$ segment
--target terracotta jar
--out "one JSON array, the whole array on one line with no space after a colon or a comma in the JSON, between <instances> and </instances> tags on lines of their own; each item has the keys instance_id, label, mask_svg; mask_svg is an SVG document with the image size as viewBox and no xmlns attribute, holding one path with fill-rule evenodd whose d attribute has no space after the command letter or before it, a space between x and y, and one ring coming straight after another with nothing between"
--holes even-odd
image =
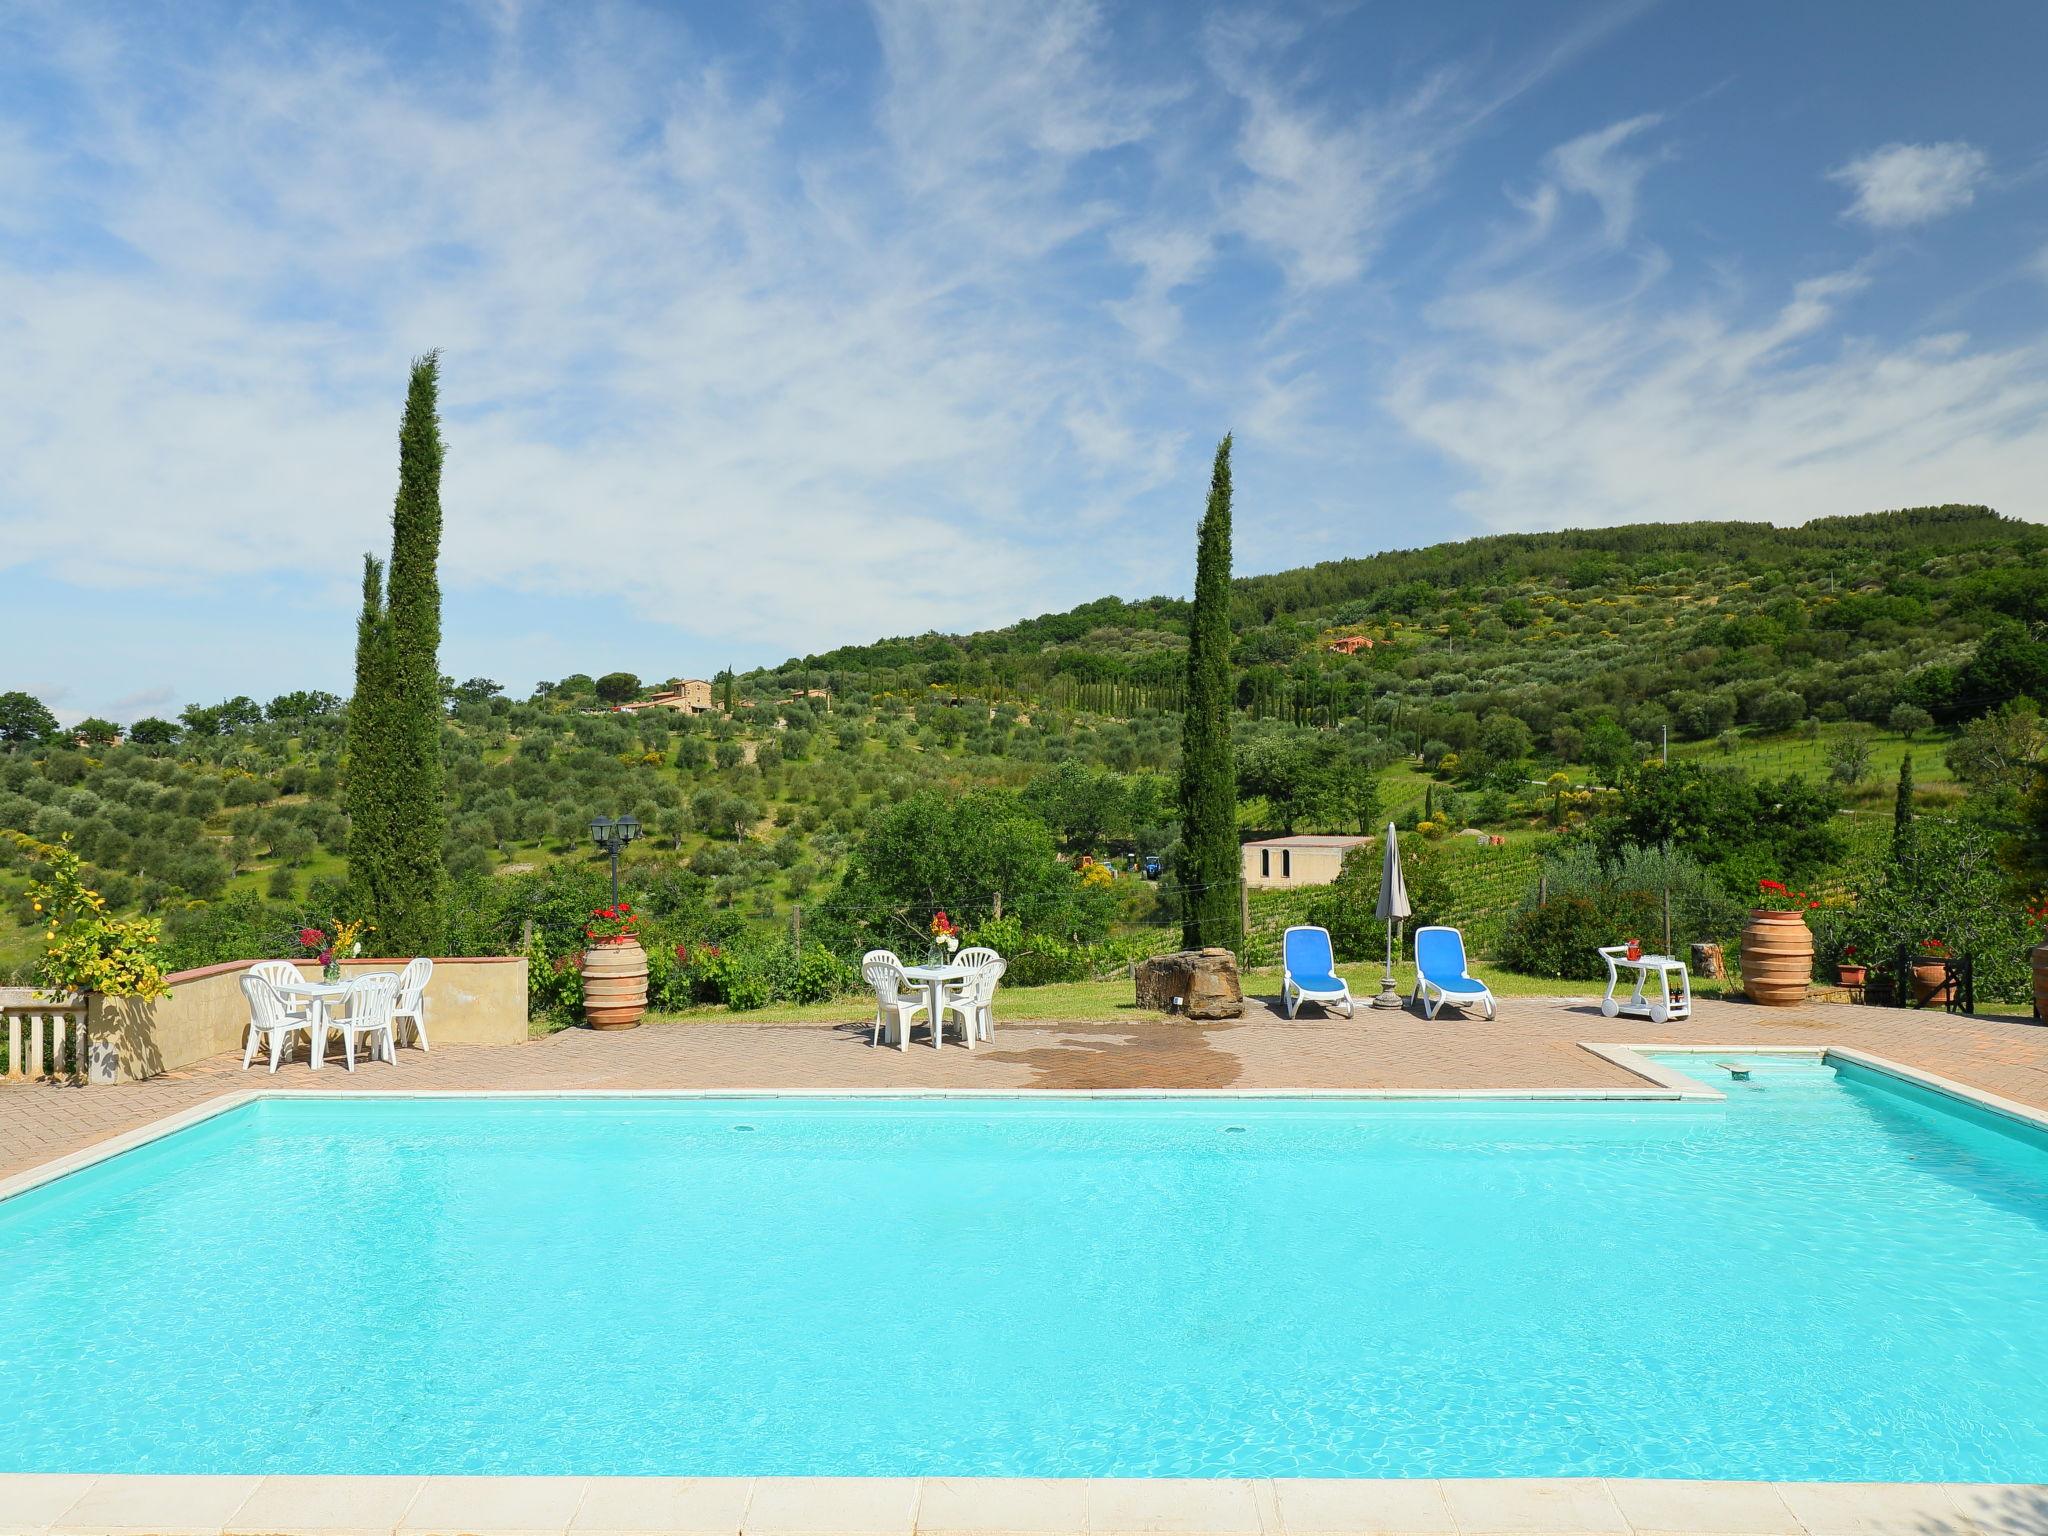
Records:
<instances>
[{"instance_id":1,"label":"terracotta jar","mask_svg":"<svg viewBox=\"0 0 2048 1536\"><path fill-rule=\"evenodd\" d=\"M1793 1006L1805 1001L1812 974L1814 946L1813 937L1802 911L1752 910L1741 936L1743 990L1752 1001L1763 1006Z\"/></svg>"},{"instance_id":2,"label":"terracotta jar","mask_svg":"<svg viewBox=\"0 0 2048 1536\"><path fill-rule=\"evenodd\" d=\"M1913 995L1916 1005L1947 1005L1954 997L1954 983L1948 979L1943 963L1936 962L1916 962L1911 966Z\"/></svg>"},{"instance_id":3,"label":"terracotta jar","mask_svg":"<svg viewBox=\"0 0 2048 1536\"><path fill-rule=\"evenodd\" d=\"M2044 943L2031 951L2033 991L2036 1017L2043 1022L2048 1022L2048 943Z\"/></svg>"},{"instance_id":4,"label":"terracotta jar","mask_svg":"<svg viewBox=\"0 0 2048 1536\"><path fill-rule=\"evenodd\" d=\"M631 1028L639 1023L646 1008L648 967L646 953L637 939L629 938L592 945L583 952L580 969L583 980L585 1018L592 1028L606 1030Z\"/></svg>"}]
</instances>

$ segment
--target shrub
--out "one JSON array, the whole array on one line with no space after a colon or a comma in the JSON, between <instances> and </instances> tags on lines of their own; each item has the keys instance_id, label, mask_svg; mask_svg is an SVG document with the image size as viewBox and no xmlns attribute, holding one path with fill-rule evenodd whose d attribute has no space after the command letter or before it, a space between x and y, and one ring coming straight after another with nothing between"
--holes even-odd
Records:
<instances>
[{"instance_id":1,"label":"shrub","mask_svg":"<svg viewBox=\"0 0 2048 1536\"><path fill-rule=\"evenodd\" d=\"M1501 947L1500 960L1506 967L1524 974L1582 980L1602 979L1606 966L1597 952L1600 947L1638 936L1652 948L1661 926L1661 902L1655 894L1639 891L1611 891L1598 898L1578 895L1553 896L1517 914L1510 922Z\"/></svg>"},{"instance_id":2,"label":"shrub","mask_svg":"<svg viewBox=\"0 0 2048 1536\"><path fill-rule=\"evenodd\" d=\"M554 1023L557 1027L579 1021L582 1012L583 988L576 954L551 955L543 942L538 937L528 951L529 1018Z\"/></svg>"},{"instance_id":3,"label":"shrub","mask_svg":"<svg viewBox=\"0 0 2048 1536\"><path fill-rule=\"evenodd\" d=\"M1624 845L1613 857L1602 858L1592 846L1576 845L1546 859L1542 881L1507 924L1496 957L1509 968L1525 974L1592 981L1606 975L1597 949L1635 937L1651 949L1663 946L1664 903L1668 893L1671 915L1671 943L1674 951L1693 941L1727 937L1740 922L1740 907L1711 873L1684 852Z\"/></svg>"}]
</instances>

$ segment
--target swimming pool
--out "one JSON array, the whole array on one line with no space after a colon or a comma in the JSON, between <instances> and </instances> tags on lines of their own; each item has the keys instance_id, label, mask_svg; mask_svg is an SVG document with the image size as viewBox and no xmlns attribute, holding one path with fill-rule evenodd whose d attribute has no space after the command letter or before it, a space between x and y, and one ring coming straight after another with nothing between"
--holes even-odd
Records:
<instances>
[{"instance_id":1,"label":"swimming pool","mask_svg":"<svg viewBox=\"0 0 2048 1536\"><path fill-rule=\"evenodd\" d=\"M1748 1083L1708 1070L1726 1103L1588 1104L1213 1100L266 1099L1 1204L0 1471L1135 1476L1610 1476L1895 1480L2048 1480L2048 1140L1873 1072L1760 1057Z\"/></svg>"}]
</instances>

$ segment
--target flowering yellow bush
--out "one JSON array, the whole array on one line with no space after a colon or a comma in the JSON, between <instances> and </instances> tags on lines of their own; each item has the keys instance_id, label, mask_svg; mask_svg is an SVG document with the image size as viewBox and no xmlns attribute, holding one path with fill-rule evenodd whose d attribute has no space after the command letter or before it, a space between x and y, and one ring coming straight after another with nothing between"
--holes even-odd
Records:
<instances>
[{"instance_id":1,"label":"flowering yellow bush","mask_svg":"<svg viewBox=\"0 0 2048 1536\"><path fill-rule=\"evenodd\" d=\"M45 865L45 877L30 884L27 894L32 913L43 931L44 952L38 966L38 982L47 993L97 992L109 996L158 997L169 991L158 950L161 940L159 919L119 917L108 912L103 898L84 884L81 859L71 850L68 833L57 846L43 844L17 833L11 837Z\"/></svg>"}]
</instances>

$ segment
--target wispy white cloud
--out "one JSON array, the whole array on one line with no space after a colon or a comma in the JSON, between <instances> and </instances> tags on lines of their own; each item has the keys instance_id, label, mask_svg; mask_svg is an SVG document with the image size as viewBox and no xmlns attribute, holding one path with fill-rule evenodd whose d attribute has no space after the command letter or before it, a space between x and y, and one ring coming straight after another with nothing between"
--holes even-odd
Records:
<instances>
[{"instance_id":1,"label":"wispy white cloud","mask_svg":"<svg viewBox=\"0 0 2048 1536\"><path fill-rule=\"evenodd\" d=\"M652 77L632 52L572 58L568 76L529 68L510 34L491 68L419 93L381 58L333 41L212 38L189 72L201 89L166 99L145 46L56 22L92 119L83 136L108 172L87 211L127 255L55 270L0 261L9 368L0 389L0 567L32 561L88 585L295 580L345 603L357 550L379 546L393 482L394 415L408 355L433 343L445 348L449 580L617 599L639 614L747 646L799 648L909 627L969 625L1049 599L1059 576L1034 513L1053 473L1038 451L1045 430L1075 430L1092 494L1113 498L1160 482L1167 441L1099 410L1124 392L1124 354L1088 339L1088 321L1041 302L1041 257L1106 216L1064 196L1072 167L1144 133L1146 107L1117 88L1092 6L948 8L884 0L879 25L890 67L875 137L813 152L785 138L786 106L773 82L742 83L712 60L678 56ZM10 182L49 169L8 140Z\"/></svg>"},{"instance_id":2,"label":"wispy white cloud","mask_svg":"<svg viewBox=\"0 0 2048 1536\"><path fill-rule=\"evenodd\" d=\"M1918 503L1972 500L2019 510L2033 505L2048 464L2048 343L1984 347L1955 332L1887 345L1839 331L1841 302L1866 286L1861 273L1842 272L1798 284L1776 310L1749 321L1712 302L1674 299L1658 285L1619 306L1504 285L1439 309L1444 336L1400 367L1386 405L1409 431L1467 469L1472 482L1457 500L1490 527L1512 528L1737 517L1786 522Z\"/></svg>"},{"instance_id":3,"label":"wispy white cloud","mask_svg":"<svg viewBox=\"0 0 2048 1536\"><path fill-rule=\"evenodd\" d=\"M1926 144L1892 143L1853 160L1829 173L1830 179L1849 187L1856 195L1846 215L1877 229L1896 229L1926 223L1969 206L1988 171L1988 159L1981 150L1963 141Z\"/></svg>"},{"instance_id":4,"label":"wispy white cloud","mask_svg":"<svg viewBox=\"0 0 2048 1536\"><path fill-rule=\"evenodd\" d=\"M1358 278L1397 222L1438 179L1471 121L1470 107L1457 90L1450 70L1434 70L1402 94L1346 112L1311 104L1276 66L1268 51L1292 38L1268 18L1237 17L1211 24L1206 52L1212 69L1243 106L1234 150L1244 175L1225 192L1223 224L1252 245L1271 251L1297 287L1316 288L1344 284Z\"/></svg>"},{"instance_id":5,"label":"wispy white cloud","mask_svg":"<svg viewBox=\"0 0 2048 1536\"><path fill-rule=\"evenodd\" d=\"M1662 121L1661 114L1643 114L1580 136L1554 149L1545 162L1556 187L1591 198L1600 207L1605 241L1617 245L1627 238L1635 219L1637 193L1643 178L1664 153L1631 154L1626 146Z\"/></svg>"}]
</instances>

